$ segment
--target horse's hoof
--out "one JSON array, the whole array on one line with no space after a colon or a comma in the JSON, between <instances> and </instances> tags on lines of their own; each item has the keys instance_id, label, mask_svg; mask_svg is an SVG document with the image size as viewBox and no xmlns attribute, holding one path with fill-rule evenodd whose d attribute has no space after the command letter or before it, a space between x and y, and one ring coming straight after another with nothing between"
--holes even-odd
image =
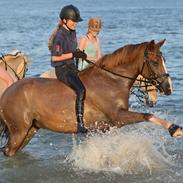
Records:
<instances>
[{"instance_id":1,"label":"horse's hoof","mask_svg":"<svg viewBox=\"0 0 183 183\"><path fill-rule=\"evenodd\" d=\"M168 129L169 132L172 137L174 137L183 136L183 134L182 127L175 124L172 124Z\"/></svg>"},{"instance_id":2,"label":"horse's hoof","mask_svg":"<svg viewBox=\"0 0 183 183\"><path fill-rule=\"evenodd\" d=\"M3 150L4 155L10 157L14 155L16 153L13 153L12 150L11 152L9 147L5 147Z\"/></svg>"}]
</instances>

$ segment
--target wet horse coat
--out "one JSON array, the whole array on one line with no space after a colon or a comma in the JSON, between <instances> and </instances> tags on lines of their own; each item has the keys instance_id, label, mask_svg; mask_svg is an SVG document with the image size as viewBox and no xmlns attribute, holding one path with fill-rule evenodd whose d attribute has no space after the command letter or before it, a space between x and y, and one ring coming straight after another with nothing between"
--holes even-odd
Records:
<instances>
[{"instance_id":1,"label":"wet horse coat","mask_svg":"<svg viewBox=\"0 0 183 183\"><path fill-rule=\"evenodd\" d=\"M162 126L166 129L170 128L171 123L160 119L150 114L147 114L128 111L128 102L130 89L137 76L140 74L152 81L157 80L157 87L167 95L171 94L171 82L164 66L164 61L159 54L160 48L164 41L155 44L154 41L134 45L128 45L115 51L114 53L104 56L98 63L99 67L92 67L80 73L80 77L86 88L86 95L84 115L85 126L90 129L94 129L98 128L103 129L113 126L121 127L125 125L145 121L151 121ZM10 156L14 155L17 151L26 145L39 128L43 128L58 132L71 133L77 133L77 128L74 103L75 99L75 95L72 90L61 82L55 79L34 78L20 80L5 91L0 101L0 109L1 125L5 128L8 135L8 142L4 149L5 155ZM182 135L182 131L180 131L178 135ZM145 51L147 55L144 56ZM152 71L154 75L152 77Z\"/></svg>"},{"instance_id":2,"label":"wet horse coat","mask_svg":"<svg viewBox=\"0 0 183 183\"><path fill-rule=\"evenodd\" d=\"M143 93L143 97L144 99L143 103L144 103L149 106L151 107L155 106L156 102L157 104L158 93L157 88L144 79L140 74L135 81L132 87L132 89L131 93L133 93L134 94L138 97L139 96L135 93L134 93L136 88L138 88L141 93ZM40 77L45 78L56 78L55 70L53 69L46 71L41 74Z\"/></svg>"}]
</instances>

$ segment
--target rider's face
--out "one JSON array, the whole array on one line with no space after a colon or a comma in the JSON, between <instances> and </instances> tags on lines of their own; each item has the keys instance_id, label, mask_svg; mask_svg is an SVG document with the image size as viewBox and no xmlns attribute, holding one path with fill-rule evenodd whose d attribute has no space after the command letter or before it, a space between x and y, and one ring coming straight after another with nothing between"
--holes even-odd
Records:
<instances>
[{"instance_id":1,"label":"rider's face","mask_svg":"<svg viewBox=\"0 0 183 183\"><path fill-rule=\"evenodd\" d=\"M77 22L72 21L74 20L68 19L66 22L67 27L72 30L75 30L77 25Z\"/></svg>"},{"instance_id":2,"label":"rider's face","mask_svg":"<svg viewBox=\"0 0 183 183\"><path fill-rule=\"evenodd\" d=\"M89 30L90 34L94 37L96 37L99 33L99 31L94 31L90 29Z\"/></svg>"}]
</instances>

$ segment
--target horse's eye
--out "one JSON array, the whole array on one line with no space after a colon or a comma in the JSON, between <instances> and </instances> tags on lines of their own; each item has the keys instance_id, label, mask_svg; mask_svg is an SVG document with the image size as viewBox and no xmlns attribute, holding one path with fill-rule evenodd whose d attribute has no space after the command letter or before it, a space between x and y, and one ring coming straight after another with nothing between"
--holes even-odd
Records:
<instances>
[{"instance_id":1,"label":"horse's eye","mask_svg":"<svg viewBox=\"0 0 183 183\"><path fill-rule=\"evenodd\" d=\"M152 61L152 65L156 67L158 67L159 63L154 61L153 63Z\"/></svg>"}]
</instances>

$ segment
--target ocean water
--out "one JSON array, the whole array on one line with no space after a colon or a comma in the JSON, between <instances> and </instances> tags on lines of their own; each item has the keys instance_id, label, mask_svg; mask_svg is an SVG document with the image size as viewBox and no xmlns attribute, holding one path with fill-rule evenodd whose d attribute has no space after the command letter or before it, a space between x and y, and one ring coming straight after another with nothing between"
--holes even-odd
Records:
<instances>
[{"instance_id":1,"label":"ocean water","mask_svg":"<svg viewBox=\"0 0 183 183\"><path fill-rule=\"evenodd\" d=\"M102 43L102 48L103 54L113 51L118 48L131 43L140 43L145 41L166 39L166 43L162 49L163 55L165 56L167 68L172 78L174 90L172 96L159 96L157 105L153 108L144 107L140 105L132 99L131 107L136 111L151 112L159 116L175 123L183 126L183 96L182 96L183 84L183 1L179 0L166 0L162 1L156 0L151 1L145 0L102 0L104 1L90 0L86 1L82 0L69 1L65 0L0 0L0 52L4 54L16 50L21 50L32 59L29 69L26 76L27 77L42 73L50 68L50 56L47 47L48 39L55 27L59 19L58 15L62 6L69 4L74 4L80 9L82 18L85 20L79 24L77 30L78 40L87 30L87 20L93 16L100 16L103 23L103 27L100 36ZM86 182L90 183L103 182L141 183L146 182L155 183L183 183L183 138L171 138L165 130L152 124L142 123L141 124L128 126L121 129L113 129L109 132L105 134L90 134L87 136L55 133L44 130L40 130L26 147L14 157L8 158L0 152L0 183L29 183Z\"/></svg>"}]
</instances>

